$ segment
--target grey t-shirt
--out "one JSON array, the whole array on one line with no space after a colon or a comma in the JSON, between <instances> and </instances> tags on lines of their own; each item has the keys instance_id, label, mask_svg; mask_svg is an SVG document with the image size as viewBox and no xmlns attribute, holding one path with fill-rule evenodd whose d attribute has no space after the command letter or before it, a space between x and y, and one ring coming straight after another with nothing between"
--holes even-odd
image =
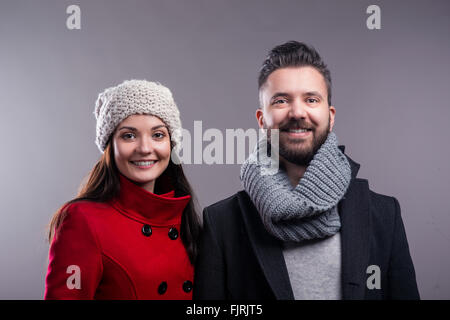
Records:
<instances>
[{"instance_id":1,"label":"grey t-shirt","mask_svg":"<svg viewBox=\"0 0 450 320\"><path fill-rule=\"evenodd\" d=\"M300 242L284 242L283 253L289 276L295 300L338 300L342 299L341 271L341 243L340 234L339 232L332 236L324 239L316 239Z\"/></svg>"}]
</instances>

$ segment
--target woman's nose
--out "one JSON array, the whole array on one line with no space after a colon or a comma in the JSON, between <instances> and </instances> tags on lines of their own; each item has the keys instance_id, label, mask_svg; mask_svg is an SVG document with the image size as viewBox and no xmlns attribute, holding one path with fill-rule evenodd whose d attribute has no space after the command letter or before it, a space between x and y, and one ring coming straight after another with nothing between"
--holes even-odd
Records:
<instances>
[{"instance_id":1,"label":"woman's nose","mask_svg":"<svg viewBox=\"0 0 450 320\"><path fill-rule=\"evenodd\" d=\"M153 152L153 143L151 137L143 136L139 141L137 148L137 150L138 152L147 154Z\"/></svg>"}]
</instances>

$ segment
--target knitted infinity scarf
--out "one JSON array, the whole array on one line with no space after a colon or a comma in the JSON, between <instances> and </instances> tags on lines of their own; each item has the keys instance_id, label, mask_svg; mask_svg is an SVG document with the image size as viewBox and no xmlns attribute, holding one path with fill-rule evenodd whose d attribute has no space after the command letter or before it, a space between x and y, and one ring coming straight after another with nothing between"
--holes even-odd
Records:
<instances>
[{"instance_id":1,"label":"knitted infinity scarf","mask_svg":"<svg viewBox=\"0 0 450 320\"><path fill-rule=\"evenodd\" d=\"M326 140L316 153L298 184L293 188L285 171L279 168L275 174L261 174L269 157L262 159L263 152L258 152L258 148L262 148L262 144L267 142L266 138L261 139L247 160L243 163L240 173L240 178L243 186L257 209L268 232L284 241L294 241L299 242L305 240L330 236L338 232L341 225L337 208L337 204L344 195L349 185L351 178L351 167L345 156L338 147L338 141L334 132L330 132Z\"/></svg>"}]
</instances>

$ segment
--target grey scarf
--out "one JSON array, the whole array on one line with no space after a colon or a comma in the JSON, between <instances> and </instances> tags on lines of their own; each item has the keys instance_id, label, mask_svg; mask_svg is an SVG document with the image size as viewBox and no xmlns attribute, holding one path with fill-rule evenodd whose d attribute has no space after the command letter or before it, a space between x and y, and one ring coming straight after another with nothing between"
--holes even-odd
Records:
<instances>
[{"instance_id":1,"label":"grey scarf","mask_svg":"<svg viewBox=\"0 0 450 320\"><path fill-rule=\"evenodd\" d=\"M305 240L330 236L338 232L341 225L337 208L337 204L344 195L349 185L351 177L351 168L346 156L339 150L337 138L334 132L330 132L326 140L313 157L298 185L293 188L285 171L280 169L273 174L261 174L267 164L267 159L258 159L258 148L262 148L262 144L266 143L266 139L261 139L250 156L243 164L241 168L240 177L243 186L258 210L267 231L276 237L284 241L294 241L299 242Z\"/></svg>"}]
</instances>

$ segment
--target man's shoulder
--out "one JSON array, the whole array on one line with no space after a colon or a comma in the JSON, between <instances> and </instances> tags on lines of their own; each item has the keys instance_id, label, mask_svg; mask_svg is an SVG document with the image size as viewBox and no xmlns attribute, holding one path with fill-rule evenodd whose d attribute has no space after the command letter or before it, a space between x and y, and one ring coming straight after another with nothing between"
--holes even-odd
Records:
<instances>
[{"instance_id":1,"label":"man's shoulder","mask_svg":"<svg viewBox=\"0 0 450 320\"><path fill-rule=\"evenodd\" d=\"M239 239L239 234L245 233L245 220L244 216L253 212L248 210L254 209L253 204L245 191L240 191L224 199L214 203L204 208L203 215L203 225L207 224L214 232L218 238L222 238L231 239L229 238Z\"/></svg>"},{"instance_id":2,"label":"man's shoulder","mask_svg":"<svg viewBox=\"0 0 450 320\"><path fill-rule=\"evenodd\" d=\"M353 188L361 189L352 195L350 202L360 202L361 200L360 196L367 192L367 197L366 199L367 203L360 204L360 209L367 209L370 216L372 225L377 228L388 229L392 227L397 219L401 216L399 201L393 196L376 192L369 186L369 180L362 178L356 178L351 181Z\"/></svg>"},{"instance_id":3,"label":"man's shoulder","mask_svg":"<svg viewBox=\"0 0 450 320\"><path fill-rule=\"evenodd\" d=\"M369 189L370 210L373 221L378 221L382 225L386 226L394 223L397 217L400 216L400 206L398 200L393 196L388 195L379 193Z\"/></svg>"},{"instance_id":4,"label":"man's shoulder","mask_svg":"<svg viewBox=\"0 0 450 320\"><path fill-rule=\"evenodd\" d=\"M393 210L397 204L398 203L397 199L393 196L388 195L384 194L378 193L370 189L369 190L370 200L372 205L380 209L389 209Z\"/></svg>"},{"instance_id":5,"label":"man's shoulder","mask_svg":"<svg viewBox=\"0 0 450 320\"><path fill-rule=\"evenodd\" d=\"M229 219L233 217L242 217L242 204L251 206L253 205L247 193L243 190L242 190L224 199L214 203L204 208L204 214L209 216L208 217L213 220L222 219Z\"/></svg>"},{"instance_id":6,"label":"man's shoulder","mask_svg":"<svg viewBox=\"0 0 450 320\"><path fill-rule=\"evenodd\" d=\"M220 214L220 212L228 211L233 210L240 210L239 202L239 198L243 198L242 197L244 193L246 195L245 191L242 190L222 200L216 202L204 208L206 209L204 210L212 214Z\"/></svg>"},{"instance_id":7,"label":"man's shoulder","mask_svg":"<svg viewBox=\"0 0 450 320\"><path fill-rule=\"evenodd\" d=\"M374 191L369 185L369 183L367 179L359 178L357 178L353 181L358 182L363 182L368 188L370 204L377 207L386 207L386 206L391 208L396 205L397 199L393 196L388 195L379 193Z\"/></svg>"}]
</instances>

